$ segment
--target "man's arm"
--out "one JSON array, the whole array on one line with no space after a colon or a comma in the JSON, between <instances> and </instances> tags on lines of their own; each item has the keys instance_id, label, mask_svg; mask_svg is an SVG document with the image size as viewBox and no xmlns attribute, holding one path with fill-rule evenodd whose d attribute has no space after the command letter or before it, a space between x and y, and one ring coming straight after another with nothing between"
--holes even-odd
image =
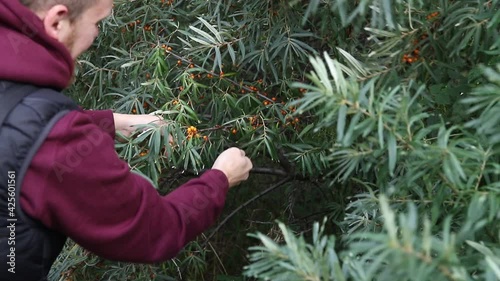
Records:
<instances>
[{"instance_id":1,"label":"man's arm","mask_svg":"<svg viewBox=\"0 0 500 281\"><path fill-rule=\"evenodd\" d=\"M115 260L146 263L160 261L174 257L183 246L213 224L222 211L228 188L247 178L252 165L241 150L235 148L225 151L218 159L211 170L182 186L166 196L162 198L146 178L131 172L127 163L119 159L114 148L114 140L82 112L71 112L55 126L33 160L25 178L21 191L21 206L26 213L51 228L63 233L87 249L103 257Z\"/></svg>"}]
</instances>

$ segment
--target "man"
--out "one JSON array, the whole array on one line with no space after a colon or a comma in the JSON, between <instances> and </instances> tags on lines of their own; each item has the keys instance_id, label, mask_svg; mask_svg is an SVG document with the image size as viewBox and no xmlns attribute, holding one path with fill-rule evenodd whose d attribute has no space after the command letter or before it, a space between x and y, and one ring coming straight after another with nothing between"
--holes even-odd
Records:
<instances>
[{"instance_id":1,"label":"man","mask_svg":"<svg viewBox=\"0 0 500 281\"><path fill-rule=\"evenodd\" d=\"M210 170L164 197L159 196L149 180L131 172L127 163L119 159L114 149L114 131L129 132L132 125L157 121L155 116L113 115L112 111L82 111L58 93L70 84L73 74L74 60L91 45L98 33L98 23L112 12L112 0L0 0L0 108L14 99L31 85L41 88L21 100L12 110L2 109L0 116L5 115L4 122L0 122L0 280L45 280L49 270L68 236L85 248L105 258L122 261L148 263L163 261L175 256L185 244L212 225L221 212L228 189L247 179L253 165L241 149L229 148L218 157Z\"/></svg>"}]
</instances>

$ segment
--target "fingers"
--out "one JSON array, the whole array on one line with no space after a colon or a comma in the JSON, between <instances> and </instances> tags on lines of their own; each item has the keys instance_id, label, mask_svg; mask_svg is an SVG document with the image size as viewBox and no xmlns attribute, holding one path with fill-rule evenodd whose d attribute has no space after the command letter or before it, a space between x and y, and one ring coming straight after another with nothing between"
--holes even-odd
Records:
<instances>
[{"instance_id":1,"label":"fingers","mask_svg":"<svg viewBox=\"0 0 500 281\"><path fill-rule=\"evenodd\" d=\"M236 147L233 147L228 149L219 155L216 160L212 167L212 168L220 170L224 172L227 176L230 187L234 186L248 179L250 171L253 165L250 159L246 155L245 151L240 149Z\"/></svg>"},{"instance_id":2,"label":"fingers","mask_svg":"<svg viewBox=\"0 0 500 281\"><path fill-rule=\"evenodd\" d=\"M247 153L243 150L237 147L232 147L226 150L228 150L228 151L232 150L234 151L238 150L242 157L244 157L246 154Z\"/></svg>"}]
</instances>

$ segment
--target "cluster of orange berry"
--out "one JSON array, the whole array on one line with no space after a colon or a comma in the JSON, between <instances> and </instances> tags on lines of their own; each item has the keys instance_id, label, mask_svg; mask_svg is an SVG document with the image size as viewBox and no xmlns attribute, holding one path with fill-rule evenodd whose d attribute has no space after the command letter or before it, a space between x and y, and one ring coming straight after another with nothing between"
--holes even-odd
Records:
<instances>
[{"instance_id":1,"label":"cluster of orange berry","mask_svg":"<svg viewBox=\"0 0 500 281\"><path fill-rule=\"evenodd\" d=\"M409 63L410 64L416 62L419 58L419 49L417 48L410 54L404 54L403 57L403 62Z\"/></svg>"},{"instance_id":2,"label":"cluster of orange berry","mask_svg":"<svg viewBox=\"0 0 500 281\"><path fill-rule=\"evenodd\" d=\"M141 20L137 19L137 20L128 24L129 27L132 28L136 25L141 23Z\"/></svg>"},{"instance_id":3,"label":"cluster of orange berry","mask_svg":"<svg viewBox=\"0 0 500 281\"><path fill-rule=\"evenodd\" d=\"M187 133L187 138L189 139L193 137L199 137L198 131L196 127L192 126L190 126L189 128L188 126Z\"/></svg>"},{"instance_id":4,"label":"cluster of orange berry","mask_svg":"<svg viewBox=\"0 0 500 281\"><path fill-rule=\"evenodd\" d=\"M266 106L277 101L277 98L276 97L272 97L270 102L269 99L264 100L263 103ZM261 94L266 97L268 96L267 92L265 92L263 93ZM281 102L281 104L286 104L283 102Z\"/></svg>"},{"instance_id":5,"label":"cluster of orange berry","mask_svg":"<svg viewBox=\"0 0 500 281\"><path fill-rule=\"evenodd\" d=\"M165 50L165 52L169 52L173 50L172 47L165 45L167 44L163 44L162 43L161 48Z\"/></svg>"},{"instance_id":6,"label":"cluster of orange berry","mask_svg":"<svg viewBox=\"0 0 500 281\"><path fill-rule=\"evenodd\" d=\"M148 24L147 23L144 27L144 30L147 31L151 31L152 29L152 27Z\"/></svg>"},{"instance_id":7,"label":"cluster of orange berry","mask_svg":"<svg viewBox=\"0 0 500 281\"><path fill-rule=\"evenodd\" d=\"M272 102L271 101L267 100L264 100L263 103L266 107L268 105ZM276 97L272 97L271 99L273 103L274 102L278 101L277 100L277 99ZM284 104L284 102L281 103Z\"/></svg>"},{"instance_id":8,"label":"cluster of orange berry","mask_svg":"<svg viewBox=\"0 0 500 281\"><path fill-rule=\"evenodd\" d=\"M251 124L253 129L255 129L263 125L261 118L260 118L257 116L253 116L249 117L250 124Z\"/></svg>"},{"instance_id":9,"label":"cluster of orange berry","mask_svg":"<svg viewBox=\"0 0 500 281\"><path fill-rule=\"evenodd\" d=\"M246 88L248 88L252 91L254 92L258 92L258 88L254 86L249 86Z\"/></svg>"},{"instance_id":10,"label":"cluster of orange berry","mask_svg":"<svg viewBox=\"0 0 500 281\"><path fill-rule=\"evenodd\" d=\"M139 155L141 157L147 156L149 152L150 151L146 149L146 150L140 152Z\"/></svg>"},{"instance_id":11,"label":"cluster of orange berry","mask_svg":"<svg viewBox=\"0 0 500 281\"><path fill-rule=\"evenodd\" d=\"M439 16L439 12L435 11L437 12L434 12L426 16L426 18L427 20L431 20Z\"/></svg>"},{"instance_id":12,"label":"cluster of orange berry","mask_svg":"<svg viewBox=\"0 0 500 281\"><path fill-rule=\"evenodd\" d=\"M403 62L409 63L410 64L416 62L420 57L420 50L418 47L419 41L420 40L416 39L413 41L413 45L416 46L412 53L403 55ZM423 40L427 39L428 35L426 34L422 34L424 35L421 35L420 39Z\"/></svg>"},{"instance_id":13,"label":"cluster of orange berry","mask_svg":"<svg viewBox=\"0 0 500 281\"><path fill-rule=\"evenodd\" d=\"M148 110L150 106L148 102L144 102L143 104L143 108L146 110ZM133 114L137 114L138 112L136 107L134 107L133 109L132 107L131 113Z\"/></svg>"},{"instance_id":14,"label":"cluster of orange berry","mask_svg":"<svg viewBox=\"0 0 500 281\"><path fill-rule=\"evenodd\" d=\"M197 74L191 73L190 76L191 79L197 79L195 78L201 79L202 75L201 77L201 74Z\"/></svg>"},{"instance_id":15,"label":"cluster of orange berry","mask_svg":"<svg viewBox=\"0 0 500 281\"><path fill-rule=\"evenodd\" d=\"M295 113L296 109L295 107L289 107L288 110L290 111L288 111L284 109L281 110L281 114L284 115L291 114Z\"/></svg>"},{"instance_id":16,"label":"cluster of orange berry","mask_svg":"<svg viewBox=\"0 0 500 281\"><path fill-rule=\"evenodd\" d=\"M294 118L290 117L289 120L290 120L289 123L285 124L286 125L288 124L295 125L300 122L300 119L297 117Z\"/></svg>"},{"instance_id":17,"label":"cluster of orange berry","mask_svg":"<svg viewBox=\"0 0 500 281\"><path fill-rule=\"evenodd\" d=\"M293 118L295 117L287 116L286 119L285 123L282 123L282 121L278 121L278 124L283 128L290 126L294 127L296 129L298 128L300 120L298 117Z\"/></svg>"},{"instance_id":18,"label":"cluster of orange berry","mask_svg":"<svg viewBox=\"0 0 500 281\"><path fill-rule=\"evenodd\" d=\"M162 4L171 5L174 3L174 0L170 0L164 1L166 0L161 0L161 2Z\"/></svg>"},{"instance_id":19,"label":"cluster of orange berry","mask_svg":"<svg viewBox=\"0 0 500 281\"><path fill-rule=\"evenodd\" d=\"M196 127L192 126L189 126L187 130L187 139L190 139L194 137L198 138L202 136L198 133L198 129ZM205 135L201 137L204 141L208 141L209 139L209 137Z\"/></svg>"}]
</instances>

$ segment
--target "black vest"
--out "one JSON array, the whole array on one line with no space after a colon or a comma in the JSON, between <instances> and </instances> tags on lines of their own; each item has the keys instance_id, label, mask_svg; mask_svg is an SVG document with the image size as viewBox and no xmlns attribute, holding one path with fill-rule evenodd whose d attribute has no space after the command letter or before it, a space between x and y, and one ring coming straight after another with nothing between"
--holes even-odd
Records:
<instances>
[{"instance_id":1,"label":"black vest","mask_svg":"<svg viewBox=\"0 0 500 281\"><path fill-rule=\"evenodd\" d=\"M20 190L24 177L33 157L56 122L69 112L78 108L72 100L55 90L38 88L10 82L0 81L0 281L42 281L47 280L47 276L52 265L65 244L66 237L48 229L39 222L32 219L23 212L20 205Z\"/></svg>"}]
</instances>

